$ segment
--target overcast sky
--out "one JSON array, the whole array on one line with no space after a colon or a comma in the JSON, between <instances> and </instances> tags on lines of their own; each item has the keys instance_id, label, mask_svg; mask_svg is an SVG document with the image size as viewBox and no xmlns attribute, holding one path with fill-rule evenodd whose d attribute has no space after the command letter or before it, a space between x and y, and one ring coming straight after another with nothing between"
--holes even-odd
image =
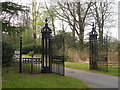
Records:
<instances>
[{"instance_id":1,"label":"overcast sky","mask_svg":"<svg viewBox=\"0 0 120 90\"><path fill-rule=\"evenodd\" d=\"M117 21L117 23L115 27L109 29L109 35L114 37L118 39L118 19L117 19L116 23ZM32 0L1 0L0 2L7 1L11 1L16 2L23 5L30 5ZM117 12L118 13L118 3L120 0L106 0L109 1L115 1L116 2L116 6L114 6L113 11ZM58 0L35 0L39 3L40 2L48 1L46 2L52 1L54 1L50 3L56 3L54 2ZM60 24L61 23L56 22L56 28L59 28ZM78 0L66 0L69 1L80 1ZM117 16L114 18L118 18L118 16L117 14ZM89 1L87 0L81 0L84 1ZM100 0L98 1L102 1L104 0ZM94 1L96 0L92 0ZM64 1L65 0L63 0L63 1ZM120 9L119 8L119 10L120 10ZM91 28L92 28L92 27L91 26Z\"/></svg>"}]
</instances>

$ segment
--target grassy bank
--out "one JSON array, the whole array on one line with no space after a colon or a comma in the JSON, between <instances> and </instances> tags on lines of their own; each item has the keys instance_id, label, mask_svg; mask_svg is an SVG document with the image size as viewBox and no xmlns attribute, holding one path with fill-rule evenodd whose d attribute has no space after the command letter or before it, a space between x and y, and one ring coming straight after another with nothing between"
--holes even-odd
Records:
<instances>
[{"instance_id":1,"label":"grassy bank","mask_svg":"<svg viewBox=\"0 0 120 90\"><path fill-rule=\"evenodd\" d=\"M65 65L66 67L75 69L88 71L91 72L99 73L106 74L114 76L120 76L118 73L118 66L113 67L115 68L109 67L108 68L108 72L105 72L93 70L89 70L89 64L82 64L70 62L65 62Z\"/></svg>"}]
</instances>

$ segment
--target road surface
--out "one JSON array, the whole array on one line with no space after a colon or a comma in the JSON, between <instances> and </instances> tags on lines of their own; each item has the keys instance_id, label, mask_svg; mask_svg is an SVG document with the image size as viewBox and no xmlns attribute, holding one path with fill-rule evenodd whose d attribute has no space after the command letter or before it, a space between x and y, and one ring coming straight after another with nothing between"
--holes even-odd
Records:
<instances>
[{"instance_id":1,"label":"road surface","mask_svg":"<svg viewBox=\"0 0 120 90\"><path fill-rule=\"evenodd\" d=\"M95 73L85 71L73 69L67 68L65 68L65 75L68 76L74 77L78 79L82 80L88 84L91 88L118 88L118 77L114 76L107 75Z\"/></svg>"}]
</instances>

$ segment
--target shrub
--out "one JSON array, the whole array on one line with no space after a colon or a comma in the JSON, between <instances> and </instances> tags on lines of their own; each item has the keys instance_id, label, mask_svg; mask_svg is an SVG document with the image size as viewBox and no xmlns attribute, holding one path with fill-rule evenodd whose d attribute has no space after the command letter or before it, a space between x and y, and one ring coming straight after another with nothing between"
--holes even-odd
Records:
<instances>
[{"instance_id":1,"label":"shrub","mask_svg":"<svg viewBox=\"0 0 120 90\"><path fill-rule=\"evenodd\" d=\"M2 44L2 66L10 66L12 62L15 49L13 45L7 42L3 41Z\"/></svg>"},{"instance_id":2,"label":"shrub","mask_svg":"<svg viewBox=\"0 0 120 90\"><path fill-rule=\"evenodd\" d=\"M67 52L65 50L64 55L64 60L67 61L68 61L68 59L69 57Z\"/></svg>"},{"instance_id":3,"label":"shrub","mask_svg":"<svg viewBox=\"0 0 120 90\"><path fill-rule=\"evenodd\" d=\"M41 54L42 48L40 45L30 44L27 45L22 47L22 52L23 54L27 54L31 51L34 51L34 54Z\"/></svg>"}]
</instances>

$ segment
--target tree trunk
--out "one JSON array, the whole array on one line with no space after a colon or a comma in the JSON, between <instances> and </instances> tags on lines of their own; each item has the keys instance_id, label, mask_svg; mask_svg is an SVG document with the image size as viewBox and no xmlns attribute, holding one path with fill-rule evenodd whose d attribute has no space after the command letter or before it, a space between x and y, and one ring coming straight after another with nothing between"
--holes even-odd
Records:
<instances>
[{"instance_id":1,"label":"tree trunk","mask_svg":"<svg viewBox=\"0 0 120 90\"><path fill-rule=\"evenodd\" d=\"M52 23L54 35L56 35L54 22L54 18L52 17L51 16L52 20Z\"/></svg>"},{"instance_id":2,"label":"tree trunk","mask_svg":"<svg viewBox=\"0 0 120 90\"><path fill-rule=\"evenodd\" d=\"M102 31L100 27L99 32L99 39L102 40L103 40L103 29Z\"/></svg>"},{"instance_id":3,"label":"tree trunk","mask_svg":"<svg viewBox=\"0 0 120 90\"><path fill-rule=\"evenodd\" d=\"M80 31L79 39L80 45L83 45L84 32L83 23L81 16L81 6L79 1L77 4L78 5L77 8L77 12L79 20L78 23L79 21L78 25L79 23L79 33Z\"/></svg>"},{"instance_id":4,"label":"tree trunk","mask_svg":"<svg viewBox=\"0 0 120 90\"><path fill-rule=\"evenodd\" d=\"M36 2L32 1L32 19L33 17L32 23L33 35L34 42L36 43Z\"/></svg>"},{"instance_id":5,"label":"tree trunk","mask_svg":"<svg viewBox=\"0 0 120 90\"><path fill-rule=\"evenodd\" d=\"M73 24L74 22L72 32L72 36L74 39L74 43L75 41L75 19L74 21Z\"/></svg>"},{"instance_id":6,"label":"tree trunk","mask_svg":"<svg viewBox=\"0 0 120 90\"><path fill-rule=\"evenodd\" d=\"M84 33L84 28L81 27L80 32L79 41L80 39L80 45L83 45Z\"/></svg>"}]
</instances>

